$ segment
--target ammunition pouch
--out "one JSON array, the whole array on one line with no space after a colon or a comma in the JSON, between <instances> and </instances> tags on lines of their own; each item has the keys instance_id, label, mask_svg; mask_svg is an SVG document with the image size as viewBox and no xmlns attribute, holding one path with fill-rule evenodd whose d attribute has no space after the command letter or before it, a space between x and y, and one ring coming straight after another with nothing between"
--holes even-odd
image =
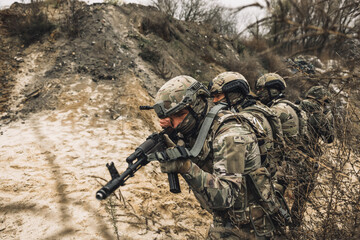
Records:
<instances>
[{"instance_id":1,"label":"ammunition pouch","mask_svg":"<svg viewBox=\"0 0 360 240\"><path fill-rule=\"evenodd\" d=\"M280 204L279 211L272 215L272 218L277 226L282 227L288 226L291 225L292 221L290 213L290 210L282 194L278 191L276 191L276 196L279 203Z\"/></svg>"},{"instance_id":2,"label":"ammunition pouch","mask_svg":"<svg viewBox=\"0 0 360 240\"><path fill-rule=\"evenodd\" d=\"M254 204L256 205L251 205L249 208L249 215L250 221L253 227L255 232L258 237L272 237L275 229L273 222L270 216L264 208L260 205Z\"/></svg>"},{"instance_id":3,"label":"ammunition pouch","mask_svg":"<svg viewBox=\"0 0 360 240\"><path fill-rule=\"evenodd\" d=\"M271 237L275 229L273 218L274 215L278 214L279 210L281 206L276 196L270 173L268 171L265 167L262 167L246 175L247 183L249 190L254 196L253 202L249 205L249 215L250 221L254 229L257 236Z\"/></svg>"}]
</instances>

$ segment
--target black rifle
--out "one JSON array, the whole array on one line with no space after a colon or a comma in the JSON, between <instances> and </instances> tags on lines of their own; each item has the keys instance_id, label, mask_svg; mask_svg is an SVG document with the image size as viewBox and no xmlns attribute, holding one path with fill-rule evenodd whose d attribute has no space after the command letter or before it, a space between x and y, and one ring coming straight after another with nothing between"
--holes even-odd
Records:
<instances>
[{"instance_id":1,"label":"black rifle","mask_svg":"<svg viewBox=\"0 0 360 240\"><path fill-rule=\"evenodd\" d=\"M128 164L128 168L120 175L115 167L113 162L106 165L110 173L112 179L104 186L100 190L96 192L96 197L99 201L105 199L118 188L124 185L127 179L134 176L134 173L140 169L143 166L147 165L149 162L147 156L148 154L156 152L163 151L167 148L164 138L164 134L168 134L171 139L175 139L177 135L167 129L166 129L161 132L152 134L138 147L135 150L126 160ZM171 193L177 193L181 192L178 176L176 173L169 173L168 177L170 188Z\"/></svg>"}]
</instances>

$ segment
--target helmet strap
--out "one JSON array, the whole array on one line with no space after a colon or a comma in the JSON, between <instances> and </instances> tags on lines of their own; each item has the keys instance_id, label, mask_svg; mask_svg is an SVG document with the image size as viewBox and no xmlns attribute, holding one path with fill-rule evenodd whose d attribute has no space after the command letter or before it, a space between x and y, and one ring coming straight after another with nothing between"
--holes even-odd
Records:
<instances>
[{"instance_id":1,"label":"helmet strap","mask_svg":"<svg viewBox=\"0 0 360 240\"><path fill-rule=\"evenodd\" d=\"M268 95L270 100L273 100L273 97L271 93L270 88L267 87L266 90L267 88Z\"/></svg>"},{"instance_id":2,"label":"helmet strap","mask_svg":"<svg viewBox=\"0 0 360 240\"><path fill-rule=\"evenodd\" d=\"M225 95L226 101L229 108L230 110L232 106L230 99L228 95L228 93L224 93Z\"/></svg>"},{"instance_id":3,"label":"helmet strap","mask_svg":"<svg viewBox=\"0 0 360 240\"><path fill-rule=\"evenodd\" d=\"M285 94L281 92L279 92L281 93L271 99L275 100L282 98L285 98Z\"/></svg>"},{"instance_id":4,"label":"helmet strap","mask_svg":"<svg viewBox=\"0 0 360 240\"><path fill-rule=\"evenodd\" d=\"M266 87L268 94L269 100L270 100L268 104L265 105L270 106L273 104L273 101L278 99L283 98L285 97L284 93L277 89L275 89L275 90L279 92L279 94L274 95L273 93L272 95L271 89L273 89L275 88Z\"/></svg>"}]
</instances>

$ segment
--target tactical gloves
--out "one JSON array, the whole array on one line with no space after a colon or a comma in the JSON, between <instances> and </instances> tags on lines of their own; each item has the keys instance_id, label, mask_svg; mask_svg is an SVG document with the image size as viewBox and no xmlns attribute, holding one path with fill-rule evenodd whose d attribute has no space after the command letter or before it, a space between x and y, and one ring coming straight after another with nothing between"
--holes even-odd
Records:
<instances>
[{"instance_id":1,"label":"tactical gloves","mask_svg":"<svg viewBox=\"0 0 360 240\"><path fill-rule=\"evenodd\" d=\"M156 160L160 162L161 171L164 173L187 173L189 170L191 166L190 153L186 148L182 146L178 146L165 134L164 136L166 145L169 147L165 151L161 152L156 152L149 155L148 158L149 161L153 161Z\"/></svg>"},{"instance_id":2,"label":"tactical gloves","mask_svg":"<svg viewBox=\"0 0 360 240\"><path fill-rule=\"evenodd\" d=\"M166 162L160 163L162 173L187 173L189 170L191 166L191 161L188 159L184 160L178 160Z\"/></svg>"}]
</instances>

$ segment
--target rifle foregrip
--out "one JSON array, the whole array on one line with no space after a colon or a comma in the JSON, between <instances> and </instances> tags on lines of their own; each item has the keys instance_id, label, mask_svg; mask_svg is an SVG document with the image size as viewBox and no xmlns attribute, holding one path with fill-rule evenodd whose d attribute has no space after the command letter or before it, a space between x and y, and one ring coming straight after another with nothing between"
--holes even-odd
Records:
<instances>
[{"instance_id":1,"label":"rifle foregrip","mask_svg":"<svg viewBox=\"0 0 360 240\"><path fill-rule=\"evenodd\" d=\"M170 187L170 192L175 193L180 193L181 191L179 181L178 174L176 173L168 173L168 179Z\"/></svg>"}]
</instances>

